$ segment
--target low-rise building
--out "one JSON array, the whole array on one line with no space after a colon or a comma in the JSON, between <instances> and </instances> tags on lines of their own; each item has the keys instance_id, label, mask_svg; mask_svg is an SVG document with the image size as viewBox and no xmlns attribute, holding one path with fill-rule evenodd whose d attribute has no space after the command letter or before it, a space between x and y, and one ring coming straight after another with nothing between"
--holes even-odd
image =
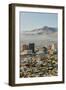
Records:
<instances>
[{"instance_id":1,"label":"low-rise building","mask_svg":"<svg viewBox=\"0 0 66 90\"><path fill-rule=\"evenodd\" d=\"M25 50L21 52L21 55L28 55L32 54L32 50Z\"/></svg>"},{"instance_id":2,"label":"low-rise building","mask_svg":"<svg viewBox=\"0 0 66 90\"><path fill-rule=\"evenodd\" d=\"M27 50L28 50L29 46L28 48L28 45L24 44L22 47L22 51Z\"/></svg>"}]
</instances>

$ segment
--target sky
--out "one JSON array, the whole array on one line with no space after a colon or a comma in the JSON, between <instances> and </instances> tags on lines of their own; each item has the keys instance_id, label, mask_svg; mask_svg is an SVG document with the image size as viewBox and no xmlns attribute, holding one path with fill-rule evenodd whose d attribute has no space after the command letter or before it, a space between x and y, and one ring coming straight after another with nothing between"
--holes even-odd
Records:
<instances>
[{"instance_id":1,"label":"sky","mask_svg":"<svg viewBox=\"0 0 66 90\"><path fill-rule=\"evenodd\" d=\"M20 31L30 31L37 28L41 28L45 26L54 27L58 28L56 27L58 27L58 17L57 13L44 13L30 12L20 12L19 15L19 23L20 27L19 25Z\"/></svg>"}]
</instances>

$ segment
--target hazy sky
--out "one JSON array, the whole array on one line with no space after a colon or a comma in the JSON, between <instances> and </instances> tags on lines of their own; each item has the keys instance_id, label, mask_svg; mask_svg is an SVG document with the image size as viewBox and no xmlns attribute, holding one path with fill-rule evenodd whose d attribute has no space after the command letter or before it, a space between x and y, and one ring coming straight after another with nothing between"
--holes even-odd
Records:
<instances>
[{"instance_id":1,"label":"hazy sky","mask_svg":"<svg viewBox=\"0 0 66 90\"><path fill-rule=\"evenodd\" d=\"M55 13L44 13L30 12L20 12L19 15L19 23L20 27L19 25L20 31L28 31L38 28L45 27L43 26L56 27L57 29L58 25L58 15Z\"/></svg>"}]
</instances>

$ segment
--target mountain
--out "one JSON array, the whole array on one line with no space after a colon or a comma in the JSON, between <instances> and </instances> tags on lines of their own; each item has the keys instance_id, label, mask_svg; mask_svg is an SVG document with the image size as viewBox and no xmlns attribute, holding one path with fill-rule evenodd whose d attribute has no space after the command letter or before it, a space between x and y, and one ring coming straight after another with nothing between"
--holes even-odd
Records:
<instances>
[{"instance_id":1,"label":"mountain","mask_svg":"<svg viewBox=\"0 0 66 90\"><path fill-rule=\"evenodd\" d=\"M20 45L32 43L35 43L36 48L37 47L38 47L42 46L40 47L45 46L53 43L57 43L58 39L58 35L57 28L45 26L44 27L36 29L34 29L30 31L26 31L20 32L20 36L19 34L20 38Z\"/></svg>"},{"instance_id":2,"label":"mountain","mask_svg":"<svg viewBox=\"0 0 66 90\"><path fill-rule=\"evenodd\" d=\"M48 34L52 34L56 32L57 32L57 28L45 26L44 27L36 29L29 31L23 31L23 34L28 35L32 35L41 34L45 34L43 33Z\"/></svg>"}]
</instances>

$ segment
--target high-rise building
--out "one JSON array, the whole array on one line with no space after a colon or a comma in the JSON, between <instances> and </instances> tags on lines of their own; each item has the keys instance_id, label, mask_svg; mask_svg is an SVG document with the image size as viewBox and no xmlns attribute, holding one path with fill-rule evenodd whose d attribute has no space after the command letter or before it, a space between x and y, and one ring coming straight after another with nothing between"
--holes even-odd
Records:
<instances>
[{"instance_id":1,"label":"high-rise building","mask_svg":"<svg viewBox=\"0 0 66 90\"><path fill-rule=\"evenodd\" d=\"M51 46L52 51L53 50L55 49L55 45L53 43Z\"/></svg>"},{"instance_id":2,"label":"high-rise building","mask_svg":"<svg viewBox=\"0 0 66 90\"><path fill-rule=\"evenodd\" d=\"M36 52L34 51L35 45L34 43L33 43L29 43L29 50L32 50L32 53Z\"/></svg>"},{"instance_id":3,"label":"high-rise building","mask_svg":"<svg viewBox=\"0 0 66 90\"><path fill-rule=\"evenodd\" d=\"M43 50L46 55L48 53L48 49L45 47L43 47Z\"/></svg>"}]
</instances>

